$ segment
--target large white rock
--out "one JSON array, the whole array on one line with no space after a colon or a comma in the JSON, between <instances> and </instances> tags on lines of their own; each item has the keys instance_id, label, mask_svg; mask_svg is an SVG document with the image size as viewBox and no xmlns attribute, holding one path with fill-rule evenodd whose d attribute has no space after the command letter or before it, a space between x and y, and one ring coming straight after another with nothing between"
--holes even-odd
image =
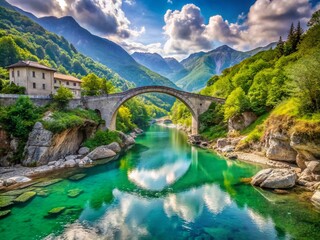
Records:
<instances>
[{"instance_id":1,"label":"large white rock","mask_svg":"<svg viewBox=\"0 0 320 240\"><path fill-rule=\"evenodd\" d=\"M72 159L66 161L62 164L66 167L75 167L76 165L76 161Z\"/></svg>"},{"instance_id":2,"label":"large white rock","mask_svg":"<svg viewBox=\"0 0 320 240\"><path fill-rule=\"evenodd\" d=\"M88 154L87 157L93 160L95 160L107 158L113 157L117 154L115 152L108 148L109 147L105 145L103 146L98 147Z\"/></svg>"},{"instance_id":3,"label":"large white rock","mask_svg":"<svg viewBox=\"0 0 320 240\"><path fill-rule=\"evenodd\" d=\"M315 203L316 205L320 206L320 190L317 190L313 195L311 199L311 201Z\"/></svg>"},{"instance_id":4,"label":"large white rock","mask_svg":"<svg viewBox=\"0 0 320 240\"><path fill-rule=\"evenodd\" d=\"M259 186L263 188L273 188L271 189L280 188L290 188L294 186L297 178L297 176L294 170L285 168L286 169L274 169L268 168L270 169L265 169L260 171L253 177L252 182L251 180L252 185Z\"/></svg>"},{"instance_id":5,"label":"large white rock","mask_svg":"<svg viewBox=\"0 0 320 240\"><path fill-rule=\"evenodd\" d=\"M13 180L17 183L23 183L31 181L31 179L27 177L23 176L15 176L8 179Z\"/></svg>"}]
</instances>

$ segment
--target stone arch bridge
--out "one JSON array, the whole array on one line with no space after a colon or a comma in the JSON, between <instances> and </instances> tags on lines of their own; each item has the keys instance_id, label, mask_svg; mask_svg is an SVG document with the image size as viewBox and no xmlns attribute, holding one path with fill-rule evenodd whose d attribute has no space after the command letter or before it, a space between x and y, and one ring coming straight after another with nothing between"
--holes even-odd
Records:
<instances>
[{"instance_id":1,"label":"stone arch bridge","mask_svg":"<svg viewBox=\"0 0 320 240\"><path fill-rule=\"evenodd\" d=\"M144 87L140 87L128 90L124 92L99 96L86 97L82 99L82 103L84 107L89 109L98 110L101 114L102 119L105 120L106 127L112 130L116 130L116 119L118 110L120 106L130 99L138 95L148 93L160 93L167 94L176 98L183 102L187 106L191 112L192 116L192 134L198 134L199 124L199 116L203 113L208 110L208 109L212 102L223 103L226 101L224 99L200 95L200 94L191 93L167 87L161 86L146 86Z\"/></svg>"}]
</instances>

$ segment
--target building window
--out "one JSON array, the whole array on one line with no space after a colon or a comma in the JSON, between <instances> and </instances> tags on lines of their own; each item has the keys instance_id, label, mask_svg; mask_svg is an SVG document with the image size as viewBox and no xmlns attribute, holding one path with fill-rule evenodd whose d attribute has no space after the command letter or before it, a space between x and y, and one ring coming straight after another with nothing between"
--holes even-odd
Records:
<instances>
[{"instance_id":1,"label":"building window","mask_svg":"<svg viewBox=\"0 0 320 240\"><path fill-rule=\"evenodd\" d=\"M20 71L18 69L17 73L17 76L20 77Z\"/></svg>"},{"instance_id":2,"label":"building window","mask_svg":"<svg viewBox=\"0 0 320 240\"><path fill-rule=\"evenodd\" d=\"M55 79L54 81L55 85L57 82Z\"/></svg>"},{"instance_id":3,"label":"building window","mask_svg":"<svg viewBox=\"0 0 320 240\"><path fill-rule=\"evenodd\" d=\"M68 80L66 84L69 85L69 84Z\"/></svg>"},{"instance_id":4,"label":"building window","mask_svg":"<svg viewBox=\"0 0 320 240\"><path fill-rule=\"evenodd\" d=\"M12 77L14 77L14 70L12 70Z\"/></svg>"},{"instance_id":5,"label":"building window","mask_svg":"<svg viewBox=\"0 0 320 240\"><path fill-rule=\"evenodd\" d=\"M46 89L45 84L42 84L42 87L44 91Z\"/></svg>"},{"instance_id":6,"label":"building window","mask_svg":"<svg viewBox=\"0 0 320 240\"><path fill-rule=\"evenodd\" d=\"M42 73L42 78L45 79L45 73Z\"/></svg>"},{"instance_id":7,"label":"building window","mask_svg":"<svg viewBox=\"0 0 320 240\"><path fill-rule=\"evenodd\" d=\"M36 83L33 83L33 87L35 90L36 86Z\"/></svg>"},{"instance_id":8,"label":"building window","mask_svg":"<svg viewBox=\"0 0 320 240\"><path fill-rule=\"evenodd\" d=\"M72 84L75 86L78 84L74 83Z\"/></svg>"},{"instance_id":9,"label":"building window","mask_svg":"<svg viewBox=\"0 0 320 240\"><path fill-rule=\"evenodd\" d=\"M35 79L36 75L35 77L35 71L32 71L32 75Z\"/></svg>"},{"instance_id":10,"label":"building window","mask_svg":"<svg viewBox=\"0 0 320 240\"><path fill-rule=\"evenodd\" d=\"M61 81L59 81L60 86L61 85Z\"/></svg>"}]
</instances>

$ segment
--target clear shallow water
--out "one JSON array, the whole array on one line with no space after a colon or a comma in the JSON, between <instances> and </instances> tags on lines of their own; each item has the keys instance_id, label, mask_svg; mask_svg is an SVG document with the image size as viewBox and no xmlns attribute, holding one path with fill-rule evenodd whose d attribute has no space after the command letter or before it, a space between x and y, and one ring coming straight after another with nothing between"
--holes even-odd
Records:
<instances>
[{"instance_id":1,"label":"clear shallow water","mask_svg":"<svg viewBox=\"0 0 320 240\"><path fill-rule=\"evenodd\" d=\"M0 220L0 239L34 239L51 238L72 239L76 236L85 239L320 239L320 215L310 203L299 201L299 194L280 195L254 188L241 182L241 178L250 177L261 168L236 161L227 161L210 152L192 147L186 143L186 136L177 130L153 125L145 134L137 138L137 144L128 152L117 160L106 164L62 174L63 181L44 188L50 195L44 198L37 196L24 205L13 206L11 215ZM54 218L44 218L48 211L56 207L67 207L63 213ZM68 198L67 191L76 188L83 190L82 194L75 198ZM78 181L69 181L68 177L76 173L86 173L86 177ZM39 191L39 189L31 186L31 190Z\"/></svg>"}]
</instances>

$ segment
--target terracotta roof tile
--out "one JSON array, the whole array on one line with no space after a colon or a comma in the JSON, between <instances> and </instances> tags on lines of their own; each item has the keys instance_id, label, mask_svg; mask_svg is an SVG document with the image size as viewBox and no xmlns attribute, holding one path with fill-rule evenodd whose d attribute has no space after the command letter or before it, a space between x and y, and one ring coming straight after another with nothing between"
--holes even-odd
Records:
<instances>
[{"instance_id":1,"label":"terracotta roof tile","mask_svg":"<svg viewBox=\"0 0 320 240\"><path fill-rule=\"evenodd\" d=\"M79 79L70 75L67 75L59 73L55 72L57 73L54 73L54 79L58 80L62 80L76 82L81 82L79 83L83 82Z\"/></svg>"},{"instance_id":2,"label":"terracotta roof tile","mask_svg":"<svg viewBox=\"0 0 320 240\"><path fill-rule=\"evenodd\" d=\"M20 61L18 62L7 67L7 68L24 67L31 67L35 68L42 69L50 71L56 71L56 69L48 67L37 62L31 61Z\"/></svg>"}]
</instances>

